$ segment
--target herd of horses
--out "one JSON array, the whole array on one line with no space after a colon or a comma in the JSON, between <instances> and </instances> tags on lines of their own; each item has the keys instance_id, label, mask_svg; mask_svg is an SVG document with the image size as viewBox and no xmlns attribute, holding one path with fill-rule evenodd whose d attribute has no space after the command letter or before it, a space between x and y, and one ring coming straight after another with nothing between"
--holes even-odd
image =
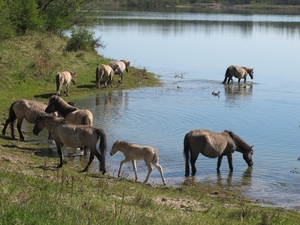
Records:
<instances>
[{"instance_id":1,"label":"herd of horses","mask_svg":"<svg viewBox=\"0 0 300 225\"><path fill-rule=\"evenodd\" d=\"M59 96L62 85L66 85L66 95L68 95L68 90L71 80L75 85L76 81L76 73L69 70L57 73L56 82L57 86L56 95L51 96L48 103L43 103L32 100L21 99L12 103L9 110L9 117L5 123L1 134L5 135L9 123L11 127L11 138L16 139L13 126L15 120L17 119L17 128L21 141L25 140L21 130L21 126L24 119L30 123L34 124L33 133L37 136L45 127L49 132L48 139L54 139L60 160L58 168L62 167L66 162L63 157L62 150L63 146L82 149L86 155L90 150L89 160L82 172L87 172L95 156L99 160L100 172L106 174L105 157L105 153L107 149L107 136L103 130L93 126L93 114L87 109L78 109L73 102L66 102ZM185 159L185 176L190 177L190 163L191 165L191 175L195 177L196 171L195 164L199 154L203 155L210 158L218 158L217 165L217 171L219 172L223 156L227 156L230 171L233 171L232 158L232 154L236 151L242 153L244 159L248 166L252 166L253 146L249 145L237 135L231 131L215 132L202 129L190 130L185 134L183 142L183 151ZM135 182L137 178L136 160L144 160L148 169L148 173L144 182L147 182L152 171L151 163L157 168L160 173L163 184L166 185L162 167L159 164L159 155L158 150L150 146L142 146L118 140L113 145L110 153L111 157L119 151L124 154L125 159L120 162L118 177L120 177L122 167L124 163L131 161L135 175ZM112 75L119 74L119 82L122 83L124 70L128 71L130 62L126 60L120 61L112 61L108 65L100 64L96 69L96 87L99 87L101 78L106 79L105 84L113 85ZM245 83L247 74L253 79L253 69L245 67L231 66L226 69L224 83L229 82L233 76L238 78L238 83L243 78Z\"/></svg>"}]
</instances>

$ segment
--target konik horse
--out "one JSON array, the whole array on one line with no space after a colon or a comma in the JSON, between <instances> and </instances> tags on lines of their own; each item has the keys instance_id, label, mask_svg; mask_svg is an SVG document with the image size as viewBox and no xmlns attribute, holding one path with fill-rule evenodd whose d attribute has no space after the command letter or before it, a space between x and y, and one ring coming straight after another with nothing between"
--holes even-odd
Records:
<instances>
[{"instance_id":1,"label":"konik horse","mask_svg":"<svg viewBox=\"0 0 300 225\"><path fill-rule=\"evenodd\" d=\"M242 153L244 159L249 166L253 165L252 157L253 153L252 146L250 146L238 136L232 132L226 130L220 133L207 130L200 129L196 129L188 132L184 138L184 145L185 167L185 175L187 178L190 174L189 159L191 164L192 170L192 176L195 176L196 170L195 163L200 153L207 157L212 158L217 158L218 156L217 171L219 172L223 156L227 155L230 170L233 171L232 158L233 151L237 151Z\"/></svg>"},{"instance_id":2,"label":"konik horse","mask_svg":"<svg viewBox=\"0 0 300 225\"><path fill-rule=\"evenodd\" d=\"M113 68L115 74L119 74L120 78L119 76L119 81L117 82L122 83L124 71L128 72L128 68L130 65L130 61L123 59L124 60L116 61L112 61L108 64Z\"/></svg>"},{"instance_id":3,"label":"konik horse","mask_svg":"<svg viewBox=\"0 0 300 225\"><path fill-rule=\"evenodd\" d=\"M19 133L20 140L23 141L25 140L21 130L22 123L24 119L30 123L34 124L37 116L39 114L45 114L45 110L47 106L47 104L45 103L39 102L32 100L21 99L12 103L9 110L9 117L6 121L4 127L1 134L5 135L8 124L11 124L11 136L14 140L15 138L14 129L13 125L15 120L17 119L17 129Z\"/></svg>"},{"instance_id":4,"label":"konik horse","mask_svg":"<svg viewBox=\"0 0 300 225\"><path fill-rule=\"evenodd\" d=\"M245 84L246 80L246 77L248 73L252 80L253 78L254 70L253 68L241 67L232 65L228 67L226 71L224 81L221 83L225 84L228 77L228 83L229 83L231 79L233 81L232 77L234 76L234 77L238 78L238 83L240 83L240 81L243 77L244 81Z\"/></svg>"},{"instance_id":5,"label":"konik horse","mask_svg":"<svg viewBox=\"0 0 300 225\"><path fill-rule=\"evenodd\" d=\"M162 180L163 184L166 185L166 182L163 173L162 167L158 164L159 159L159 155L157 149L154 148L149 146L141 146L134 144L128 143L124 141L119 141L118 139L113 145L110 153L111 157L119 151L123 153L125 157L125 159L121 161L118 173L118 177L120 177L121 169L124 163L131 161L132 163L135 175L135 180L136 182L138 178L137 175L136 160L144 160L145 163L148 169L148 173L144 182L146 183L148 180L151 173L153 169L152 168L151 163L157 168L160 173Z\"/></svg>"},{"instance_id":6,"label":"konik horse","mask_svg":"<svg viewBox=\"0 0 300 225\"><path fill-rule=\"evenodd\" d=\"M61 72L58 72L56 75L56 95L60 96L61 93L60 92L63 84L64 85L66 86L66 88L64 92L68 97L68 92L71 81L74 83L72 84L76 84L76 73L73 72L69 70Z\"/></svg>"},{"instance_id":7,"label":"konik horse","mask_svg":"<svg viewBox=\"0 0 300 225\"><path fill-rule=\"evenodd\" d=\"M108 65L102 64L100 64L96 69L96 88L100 88L100 82L102 78L105 79L105 87L107 87L107 84L111 86L112 88L113 84L113 79L114 71L112 67Z\"/></svg>"},{"instance_id":8,"label":"konik horse","mask_svg":"<svg viewBox=\"0 0 300 225\"><path fill-rule=\"evenodd\" d=\"M33 131L34 135L38 135L41 130L45 127L48 129L51 134L51 136L55 142L57 147L57 151L60 159L60 164L59 162L58 168L62 167L65 162L63 156L62 151L62 147L66 146L74 148L78 148L84 146L90 149L90 154L89 161L85 168L82 172L86 172L91 164L95 155L100 163L100 170L103 175L106 171L105 166L105 151L107 147L107 141L106 136L103 130L89 125L77 125L69 123L65 120L56 118L52 116L44 115L40 116L40 115L36 117L35 125Z\"/></svg>"}]
</instances>

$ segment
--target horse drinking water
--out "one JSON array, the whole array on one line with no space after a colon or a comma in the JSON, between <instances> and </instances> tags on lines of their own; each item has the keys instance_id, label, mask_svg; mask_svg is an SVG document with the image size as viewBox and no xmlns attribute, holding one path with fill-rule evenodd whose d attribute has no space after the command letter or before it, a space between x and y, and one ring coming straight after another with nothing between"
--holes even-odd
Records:
<instances>
[{"instance_id":1,"label":"horse drinking water","mask_svg":"<svg viewBox=\"0 0 300 225\"><path fill-rule=\"evenodd\" d=\"M243 77L244 81L245 84L246 80L246 77L248 73L252 80L253 78L254 70L253 68L241 67L232 65L228 67L226 71L224 81L222 82L223 84L226 83L228 77L228 83L229 83L231 79L233 81L232 77L234 76L234 77L238 78L238 83L240 83L240 81Z\"/></svg>"},{"instance_id":2,"label":"horse drinking water","mask_svg":"<svg viewBox=\"0 0 300 225\"><path fill-rule=\"evenodd\" d=\"M112 61L108 64L113 68L115 74L119 74L120 78L119 76L119 80L118 82L122 84L123 77L124 71L128 72L128 68L130 65L130 61L123 59L124 60L116 61Z\"/></svg>"},{"instance_id":3,"label":"horse drinking water","mask_svg":"<svg viewBox=\"0 0 300 225\"><path fill-rule=\"evenodd\" d=\"M151 173L153 169L152 168L151 163L157 168L160 173L162 180L163 184L166 185L166 182L164 177L162 168L159 164L158 162L159 160L159 156L158 152L155 148L148 146L141 146L134 144L128 143L124 141L121 141L117 140L113 145L110 153L111 157L119 151L123 153L125 157L126 158L122 161L121 161L118 173L118 177L120 177L121 169L124 163L131 161L132 163L135 175L135 181L137 181L137 177L136 160L144 160L146 165L148 169L148 173L144 182L145 183L147 182Z\"/></svg>"},{"instance_id":4,"label":"horse drinking water","mask_svg":"<svg viewBox=\"0 0 300 225\"><path fill-rule=\"evenodd\" d=\"M107 141L106 136L103 130L89 125L77 125L69 123L65 120L56 118L52 116L43 115L36 117L35 125L33 131L34 135L38 135L45 126L51 134L51 136L55 142L57 147L57 151L60 159L60 164L59 162L58 168L62 167L65 161L64 160L62 152L62 147L66 146L74 148L78 148L83 146L87 146L90 150L90 154L89 161L85 168L82 172L86 172L91 164L95 155L100 163L100 170L103 175L106 171L105 166L105 151L107 147Z\"/></svg>"},{"instance_id":5,"label":"horse drinking water","mask_svg":"<svg viewBox=\"0 0 300 225\"><path fill-rule=\"evenodd\" d=\"M187 178L190 174L189 161L190 160L192 171L192 176L196 175L196 170L195 163L200 153L207 157L212 158L218 158L217 168L218 173L220 168L223 156L227 155L230 170L233 171L232 158L233 151L237 151L242 153L244 159L249 166L253 165L252 157L253 153L252 146L251 147L237 135L230 131L225 130L225 131L220 133L201 129L195 129L197 130L192 130L187 133L184 138L184 145L185 167L185 175Z\"/></svg>"},{"instance_id":6,"label":"horse drinking water","mask_svg":"<svg viewBox=\"0 0 300 225\"><path fill-rule=\"evenodd\" d=\"M67 96L68 96L68 92L71 81L74 83L72 84L76 84L76 73L73 72L69 70L61 72L58 72L56 75L56 95L60 96L60 92L63 84L64 86L65 84L66 88L64 92L66 95Z\"/></svg>"}]
</instances>

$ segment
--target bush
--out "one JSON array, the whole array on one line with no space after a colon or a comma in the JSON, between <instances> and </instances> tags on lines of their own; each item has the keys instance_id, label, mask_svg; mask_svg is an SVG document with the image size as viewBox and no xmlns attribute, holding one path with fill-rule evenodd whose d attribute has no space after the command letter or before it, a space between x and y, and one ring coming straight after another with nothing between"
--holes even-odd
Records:
<instances>
[{"instance_id":1,"label":"bush","mask_svg":"<svg viewBox=\"0 0 300 225\"><path fill-rule=\"evenodd\" d=\"M93 37L94 33L84 28L79 28L77 29L72 29L71 32L71 38L68 40L66 50L69 51L79 51L81 50L89 52L90 51L95 51L95 47L102 47L104 46L100 43L100 39L94 39Z\"/></svg>"}]
</instances>

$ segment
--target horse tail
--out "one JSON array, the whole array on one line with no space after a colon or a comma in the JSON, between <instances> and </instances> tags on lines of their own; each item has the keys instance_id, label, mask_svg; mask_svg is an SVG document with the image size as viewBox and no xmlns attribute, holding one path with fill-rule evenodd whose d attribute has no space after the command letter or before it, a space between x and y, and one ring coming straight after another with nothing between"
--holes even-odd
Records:
<instances>
[{"instance_id":1,"label":"horse tail","mask_svg":"<svg viewBox=\"0 0 300 225\"><path fill-rule=\"evenodd\" d=\"M56 94L59 95L60 93L59 94L60 88L60 73L57 73L55 79L56 77Z\"/></svg>"},{"instance_id":2,"label":"horse tail","mask_svg":"<svg viewBox=\"0 0 300 225\"><path fill-rule=\"evenodd\" d=\"M96 129L96 131L98 135L100 142L99 150L100 150L101 158L100 167L100 171L103 173L101 174L105 174L106 170L105 163L105 152L107 149L107 140L106 135L102 129Z\"/></svg>"},{"instance_id":3,"label":"horse tail","mask_svg":"<svg viewBox=\"0 0 300 225\"><path fill-rule=\"evenodd\" d=\"M102 74L101 75L102 71L101 66L100 64L98 67L97 65L96 72L96 88L99 88L100 84L100 82Z\"/></svg>"},{"instance_id":4,"label":"horse tail","mask_svg":"<svg viewBox=\"0 0 300 225\"><path fill-rule=\"evenodd\" d=\"M184 151L185 163L185 176L188 177L190 173L189 163L190 151L190 147L189 138L190 132L186 134L184 138L184 144L183 142L184 147Z\"/></svg>"},{"instance_id":5,"label":"horse tail","mask_svg":"<svg viewBox=\"0 0 300 225\"><path fill-rule=\"evenodd\" d=\"M223 83L222 81L223 84L226 83L227 78L229 78L229 80L230 80L229 76L230 78L230 72L228 67L225 74L225 77Z\"/></svg>"}]
</instances>

